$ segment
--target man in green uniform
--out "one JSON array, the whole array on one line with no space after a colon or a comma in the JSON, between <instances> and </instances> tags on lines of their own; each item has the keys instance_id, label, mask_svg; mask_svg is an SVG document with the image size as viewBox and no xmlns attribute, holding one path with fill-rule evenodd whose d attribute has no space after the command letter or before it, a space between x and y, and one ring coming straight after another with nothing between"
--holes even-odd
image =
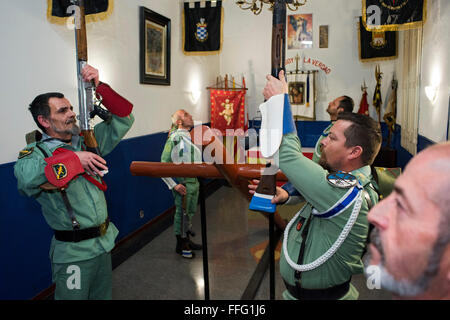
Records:
<instances>
[{"instance_id":1,"label":"man in green uniform","mask_svg":"<svg viewBox=\"0 0 450 320\"><path fill-rule=\"evenodd\" d=\"M279 136L279 140L265 141L261 138L261 149L265 157L273 156L281 169L306 203L303 207L289 223L285 230L280 263L280 271L287 288L283 295L284 299L356 299L359 292L349 283L353 274L363 273L363 265L361 259L368 231L367 213L370 203L376 203L378 198L371 185L371 174L370 165L378 152L381 144L381 132L378 124L372 118L352 113L341 113L327 137L322 140L322 152L319 164L308 159L302 155L300 142L296 133L288 98L284 72L280 72L280 80L269 75L264 94L267 101L259 107L263 116L261 130L272 130L279 133L270 136ZM277 195L272 199L273 203L282 203L288 200L288 193L281 188L277 188Z\"/></svg>"},{"instance_id":2,"label":"man in green uniform","mask_svg":"<svg viewBox=\"0 0 450 320\"><path fill-rule=\"evenodd\" d=\"M354 107L354 103L353 99L347 96L340 96L335 99L331 102L330 102L326 111L330 116L331 124L325 128L318 140L315 146L312 160L317 163L319 161L321 153L321 141L329 134L330 130L334 123L337 119L338 114L342 112L352 112Z\"/></svg>"},{"instance_id":3,"label":"man in green uniform","mask_svg":"<svg viewBox=\"0 0 450 320\"><path fill-rule=\"evenodd\" d=\"M185 258L192 258L196 255L191 251L203 249L201 245L196 244L190 240L190 235L194 236L192 229L192 219L197 210L197 206L199 193L199 183L197 178L178 178L176 179L167 177L162 179L173 193L176 210L174 217L174 232L177 240L176 245L176 252ZM192 117L189 113L180 108L172 117L172 127L169 133L161 158L161 162L186 163L201 163L202 159L201 151L192 143L189 131L194 125Z\"/></svg>"},{"instance_id":4,"label":"man in green uniform","mask_svg":"<svg viewBox=\"0 0 450 320\"><path fill-rule=\"evenodd\" d=\"M35 139L26 146L20 153L14 168L14 172L17 179L19 192L36 199L40 204L45 219L55 234L51 241L50 256L52 267L53 280L56 284L55 299L112 299L112 277L111 254L118 232L113 223L109 221L104 193L106 187L102 178L108 168L104 159L95 153L86 151L85 140L76 124L76 116L70 103L61 93L46 93L36 97L30 105L29 109L36 123L43 133L37 131L32 135ZM82 71L83 81L94 81L96 88L96 93L102 97L103 104L112 114L111 118L96 125L94 131L101 155L105 156L113 150L130 128L134 120L131 103L119 95L108 85L99 81L98 70L87 64Z\"/></svg>"}]
</instances>

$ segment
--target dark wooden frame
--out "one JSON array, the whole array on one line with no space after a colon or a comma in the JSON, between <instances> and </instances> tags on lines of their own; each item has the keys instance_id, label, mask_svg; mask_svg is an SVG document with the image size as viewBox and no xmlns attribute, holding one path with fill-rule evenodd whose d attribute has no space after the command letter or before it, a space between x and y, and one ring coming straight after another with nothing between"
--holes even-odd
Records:
<instances>
[{"instance_id":1,"label":"dark wooden frame","mask_svg":"<svg viewBox=\"0 0 450 320\"><path fill-rule=\"evenodd\" d=\"M140 22L140 84L170 85L170 67L171 53L170 49L171 33L171 20L155 12L150 10L142 6L139 8ZM162 76L150 74L146 73L146 22L149 21L166 28L166 32L165 41L166 41L165 52L162 53L165 59L164 70L164 75Z\"/></svg>"}]
</instances>

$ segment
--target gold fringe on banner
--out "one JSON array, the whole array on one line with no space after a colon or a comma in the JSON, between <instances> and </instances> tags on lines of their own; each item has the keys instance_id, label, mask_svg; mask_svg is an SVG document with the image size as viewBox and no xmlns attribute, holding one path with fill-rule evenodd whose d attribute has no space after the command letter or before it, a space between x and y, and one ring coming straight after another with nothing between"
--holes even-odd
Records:
<instances>
[{"instance_id":1,"label":"gold fringe on banner","mask_svg":"<svg viewBox=\"0 0 450 320\"><path fill-rule=\"evenodd\" d=\"M423 20L419 21L401 24L396 24L376 26L372 26L368 28L366 20L367 13L366 10L366 0L362 0L362 19L364 28L368 31L396 31L414 29L423 27L426 21L427 15L427 0L424 0L423 9Z\"/></svg>"},{"instance_id":2,"label":"gold fringe on banner","mask_svg":"<svg viewBox=\"0 0 450 320\"><path fill-rule=\"evenodd\" d=\"M112 14L114 7L114 0L109 0L108 3L108 7L107 11L96 14L94 14L86 15L86 23L90 23L105 20ZM52 16L52 1L54 0L47 0L47 20L51 23L53 24L64 25L66 24L68 19L73 19L73 17L60 17Z\"/></svg>"},{"instance_id":3,"label":"gold fringe on banner","mask_svg":"<svg viewBox=\"0 0 450 320\"><path fill-rule=\"evenodd\" d=\"M182 11L182 45L183 53L186 55L198 56L201 55L213 55L218 54L221 52L223 44L223 34L224 14L224 9L222 5L221 10L221 16L220 45L220 49L215 51L186 51L184 50L185 44L185 19L184 8Z\"/></svg>"}]
</instances>

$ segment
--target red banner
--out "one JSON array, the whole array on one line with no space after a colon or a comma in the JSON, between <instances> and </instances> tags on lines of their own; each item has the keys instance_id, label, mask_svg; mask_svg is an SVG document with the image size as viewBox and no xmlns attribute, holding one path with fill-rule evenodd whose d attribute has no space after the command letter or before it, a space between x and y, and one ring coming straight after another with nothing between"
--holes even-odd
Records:
<instances>
[{"instance_id":1,"label":"red banner","mask_svg":"<svg viewBox=\"0 0 450 320\"><path fill-rule=\"evenodd\" d=\"M226 130L231 129L235 130L239 129L246 130L245 115L245 90L240 91L236 90L220 90L214 89L210 91L211 107L211 128L217 128L224 135L226 135Z\"/></svg>"}]
</instances>

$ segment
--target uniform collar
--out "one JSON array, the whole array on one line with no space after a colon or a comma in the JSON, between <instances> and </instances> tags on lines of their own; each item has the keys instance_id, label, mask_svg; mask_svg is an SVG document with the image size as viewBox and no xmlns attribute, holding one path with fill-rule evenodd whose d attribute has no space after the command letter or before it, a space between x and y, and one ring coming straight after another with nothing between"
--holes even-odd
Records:
<instances>
[{"instance_id":1,"label":"uniform collar","mask_svg":"<svg viewBox=\"0 0 450 320\"><path fill-rule=\"evenodd\" d=\"M372 178L371 169L369 165L367 165L353 171L349 172L356 177L362 186L364 186L370 182Z\"/></svg>"},{"instance_id":2,"label":"uniform collar","mask_svg":"<svg viewBox=\"0 0 450 320\"><path fill-rule=\"evenodd\" d=\"M72 143L73 144L69 145L58 139L50 136L45 133L43 133L42 137L41 142L45 143L47 147L51 150L54 150L59 147L70 147L77 148L80 142L80 136L76 135L72 135Z\"/></svg>"}]
</instances>

